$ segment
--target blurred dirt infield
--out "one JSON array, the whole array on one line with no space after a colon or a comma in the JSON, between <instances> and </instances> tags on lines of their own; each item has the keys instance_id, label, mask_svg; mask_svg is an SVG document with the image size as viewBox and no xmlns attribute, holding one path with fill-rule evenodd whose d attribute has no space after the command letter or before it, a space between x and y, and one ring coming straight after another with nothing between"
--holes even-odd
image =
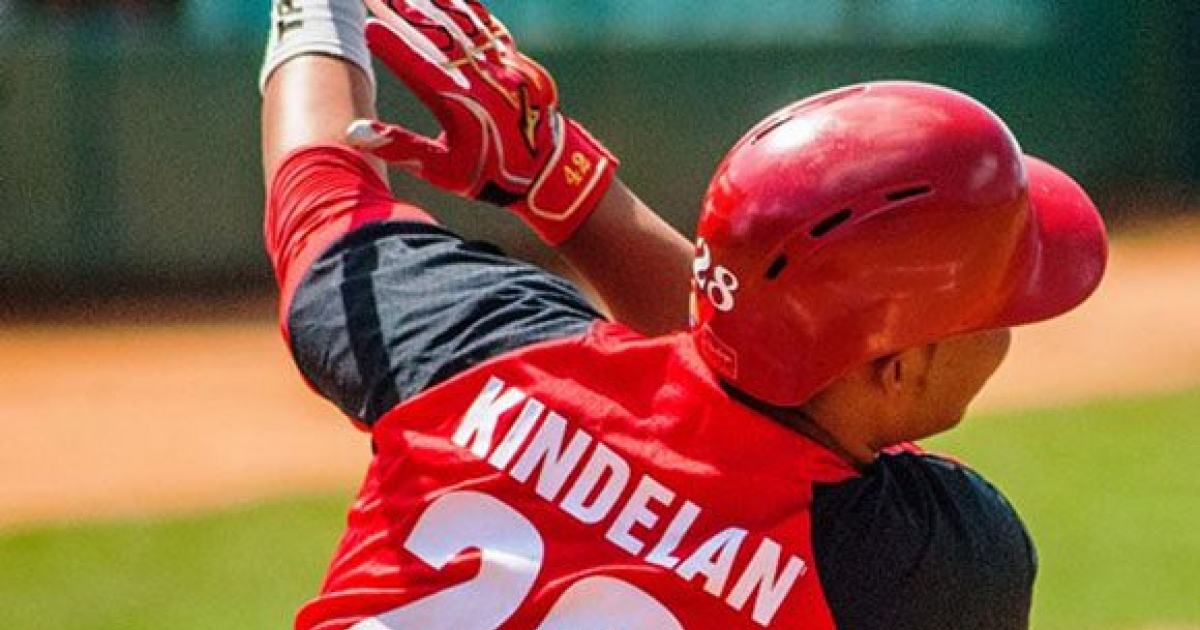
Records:
<instances>
[{"instance_id":1,"label":"blurred dirt infield","mask_svg":"<svg viewBox=\"0 0 1200 630\"><path fill-rule=\"evenodd\" d=\"M282 495L333 490L351 496L369 455L368 441L332 408L307 390L291 366L272 319L270 301L260 300L241 307L227 322L186 323L187 317L153 325L11 325L0 327L0 525L200 509ZM1040 405L1200 386L1200 225L1137 233L1118 239L1106 283L1088 305L1064 319L1019 331L1011 357L987 390L977 409Z\"/></svg>"}]
</instances>

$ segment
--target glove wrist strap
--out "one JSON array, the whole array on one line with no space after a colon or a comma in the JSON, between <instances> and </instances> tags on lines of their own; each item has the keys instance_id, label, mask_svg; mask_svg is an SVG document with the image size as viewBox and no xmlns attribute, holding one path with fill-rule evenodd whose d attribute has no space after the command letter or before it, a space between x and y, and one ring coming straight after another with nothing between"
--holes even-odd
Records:
<instances>
[{"instance_id":1,"label":"glove wrist strap","mask_svg":"<svg viewBox=\"0 0 1200 630\"><path fill-rule=\"evenodd\" d=\"M508 207L516 213L549 245L558 245L570 238L594 211L613 182L619 161L605 147L574 121L560 115L557 122L563 126L563 140L532 185L525 199Z\"/></svg>"}]
</instances>

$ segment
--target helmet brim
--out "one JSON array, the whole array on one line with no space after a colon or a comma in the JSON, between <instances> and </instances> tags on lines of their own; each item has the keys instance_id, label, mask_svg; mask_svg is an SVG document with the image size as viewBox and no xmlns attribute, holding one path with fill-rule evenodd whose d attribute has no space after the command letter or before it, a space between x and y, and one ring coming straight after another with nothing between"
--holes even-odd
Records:
<instances>
[{"instance_id":1,"label":"helmet brim","mask_svg":"<svg viewBox=\"0 0 1200 630\"><path fill-rule=\"evenodd\" d=\"M1097 289L1105 270L1108 254L1106 230L1097 208L1084 190L1069 176L1055 167L1035 157L1024 156L1032 212L1024 267L1012 281L1012 291L1007 302L996 316L996 327L1016 326L1046 320L1068 312L1083 302Z\"/></svg>"}]
</instances>

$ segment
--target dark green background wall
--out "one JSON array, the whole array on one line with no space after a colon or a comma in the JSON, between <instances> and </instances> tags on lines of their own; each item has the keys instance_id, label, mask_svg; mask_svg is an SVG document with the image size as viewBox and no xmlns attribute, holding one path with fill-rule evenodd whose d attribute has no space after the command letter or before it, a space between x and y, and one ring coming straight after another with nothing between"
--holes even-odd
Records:
<instances>
[{"instance_id":1,"label":"dark green background wall","mask_svg":"<svg viewBox=\"0 0 1200 630\"><path fill-rule=\"evenodd\" d=\"M1070 0L1058 5L1049 38L1036 45L828 42L799 46L589 46L534 51L559 79L568 111L586 124L624 158L624 177L673 222L688 232L710 171L736 136L770 111L804 95L851 82L889 78L916 79L946 84L974 94L1007 120L1028 149L1069 169L1103 200L1125 200L1104 210L1114 220L1132 212L1167 199L1181 201L1200 181L1200 12L1194 3ZM47 297L65 289L258 283L269 277L260 245L261 187L258 160L258 97L255 81L262 44L247 38L210 43L182 39L173 30L97 22L69 27L0 31L0 298ZM418 187L412 194L444 212L450 224L470 233L520 245L530 243L517 223L488 210L469 207ZM388 114L429 127L429 119L394 87L384 87L383 103Z\"/></svg>"}]
</instances>

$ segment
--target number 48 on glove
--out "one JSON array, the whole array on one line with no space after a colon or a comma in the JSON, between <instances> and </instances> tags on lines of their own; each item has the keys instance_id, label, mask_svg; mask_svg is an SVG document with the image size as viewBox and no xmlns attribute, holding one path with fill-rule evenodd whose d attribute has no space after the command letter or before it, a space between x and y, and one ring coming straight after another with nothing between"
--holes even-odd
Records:
<instances>
[{"instance_id":1,"label":"number 48 on glove","mask_svg":"<svg viewBox=\"0 0 1200 630\"><path fill-rule=\"evenodd\" d=\"M596 207L614 178L618 160L583 128L560 112L557 88L549 72L517 50L509 31L476 0L365 0L376 17L367 21L366 38L370 49L430 109L443 129L437 138L429 138L396 125L366 120L356 121L347 132L349 142L407 170L438 187L459 196L505 206L521 217L545 241L554 246L568 239Z\"/></svg>"}]
</instances>

